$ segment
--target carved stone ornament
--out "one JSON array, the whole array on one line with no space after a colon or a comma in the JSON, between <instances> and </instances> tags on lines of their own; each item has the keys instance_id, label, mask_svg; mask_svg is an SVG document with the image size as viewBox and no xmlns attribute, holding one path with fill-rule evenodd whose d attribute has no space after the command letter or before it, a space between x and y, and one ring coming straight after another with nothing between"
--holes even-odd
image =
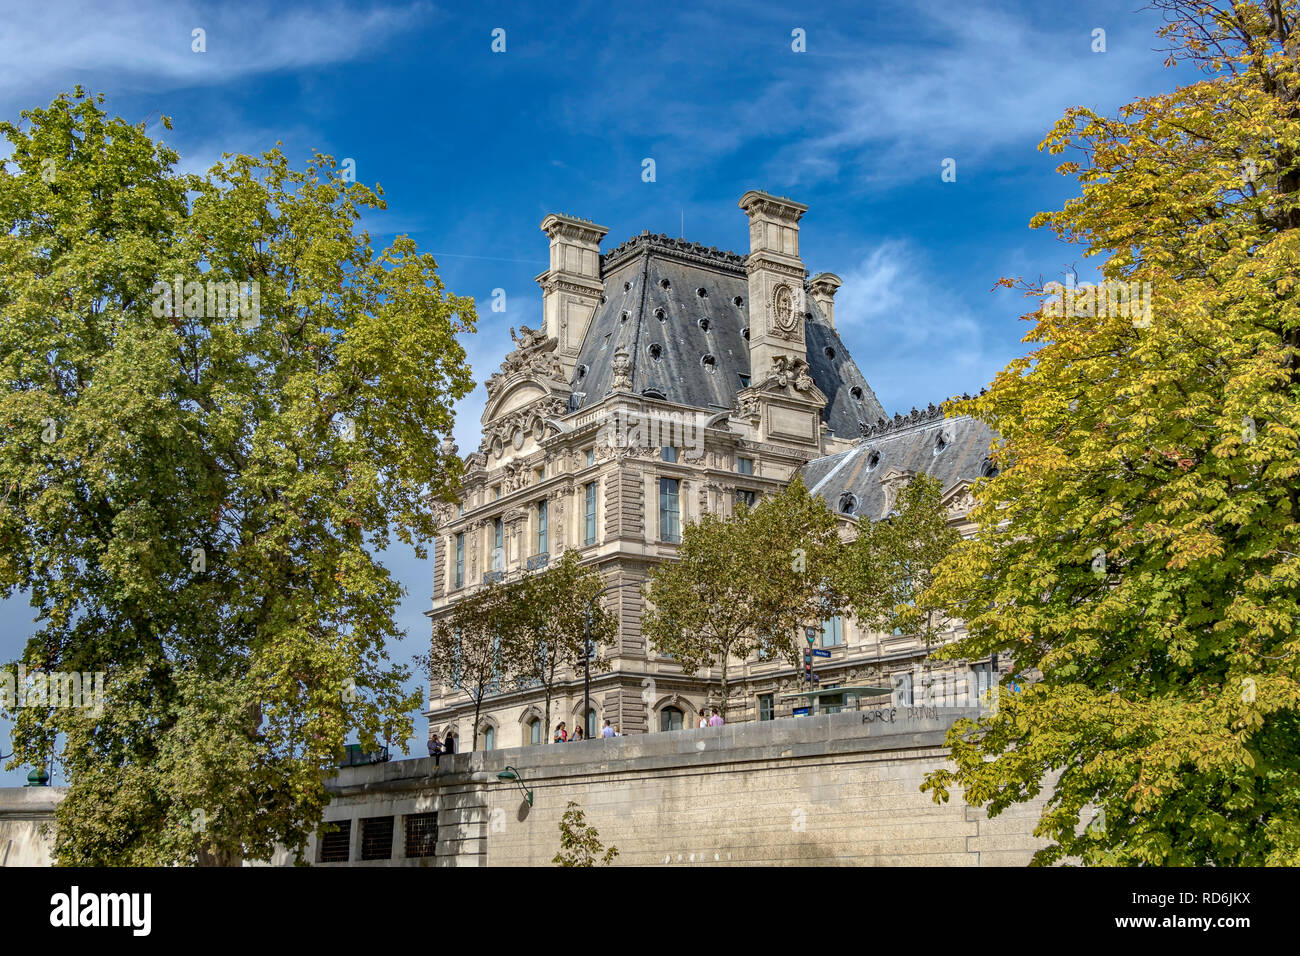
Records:
<instances>
[{"instance_id":1,"label":"carved stone ornament","mask_svg":"<svg viewBox=\"0 0 1300 956\"><path fill-rule=\"evenodd\" d=\"M787 339L795 337L795 332L798 322L798 315L796 311L794 294L789 285L782 283L776 286L772 295L770 310L771 316L771 327L774 334Z\"/></svg>"},{"instance_id":2,"label":"carved stone ornament","mask_svg":"<svg viewBox=\"0 0 1300 956\"><path fill-rule=\"evenodd\" d=\"M563 370L558 358L554 354L558 346L558 339L546 337L543 331L521 326L518 333L511 327L510 334L517 347L506 355L499 371L492 374L485 383L489 398L495 398L506 379L520 372L535 379L563 381Z\"/></svg>"},{"instance_id":3,"label":"carved stone ornament","mask_svg":"<svg viewBox=\"0 0 1300 956\"><path fill-rule=\"evenodd\" d=\"M810 390L814 384L809 372L809 366L807 362L801 359L793 359L787 356L774 356L773 361L774 371L769 377L769 381L774 383L780 388L792 387L797 391L804 392Z\"/></svg>"},{"instance_id":4,"label":"carved stone ornament","mask_svg":"<svg viewBox=\"0 0 1300 956\"><path fill-rule=\"evenodd\" d=\"M630 391L632 387L632 363L627 350L624 345L620 344L615 352L612 365L613 377L612 387L614 391Z\"/></svg>"}]
</instances>

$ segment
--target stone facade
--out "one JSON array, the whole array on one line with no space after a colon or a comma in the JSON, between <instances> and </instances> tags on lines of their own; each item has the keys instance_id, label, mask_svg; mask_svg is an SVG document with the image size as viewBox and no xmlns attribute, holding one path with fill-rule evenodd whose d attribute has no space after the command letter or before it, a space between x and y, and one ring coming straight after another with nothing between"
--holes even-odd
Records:
<instances>
[{"instance_id":1,"label":"stone facade","mask_svg":"<svg viewBox=\"0 0 1300 956\"><path fill-rule=\"evenodd\" d=\"M613 588L603 600L620 618L617 645L605 650L611 669L591 676L591 728L607 719L627 735L694 726L697 712L712 706L713 672L687 677L675 662L649 648L640 628L644 586L657 564L674 559L682 526L708 512L729 515L742 498L753 501L786 485L797 473L839 513L848 536L858 520L884 517L898 485L920 470L940 476L954 522L965 530L970 486L986 466L991 433L977 422L945 420L936 407L889 420L834 329L833 298L842 280L828 272L809 279L798 250L800 221L807 206L752 190L740 200L750 224L751 253L745 256L645 233L602 256L597 250L607 230L589 221L552 213L541 224L551 244L550 269L537 278L543 290L543 327L512 330L515 347L488 381L482 444L466 458L462 501L445 507L435 553L432 619L437 620L487 580L530 574L571 548ZM815 662L821 688L896 686L896 702L922 702L930 679L925 649L915 636L869 633L848 617L824 623L821 645L832 655ZM480 749L547 743L557 720L582 725L583 682L581 672L564 675L548 728L541 726L543 697L537 689L506 690L486 700L478 731ZM787 716L810 701L788 696L806 688L788 662L751 660L730 663L729 723ZM434 685L426 712L431 730L470 746L474 710L466 694ZM947 669L937 682L949 704L969 700L995 678L1000 666L994 661ZM820 699L823 710L861 705L861 691Z\"/></svg>"}]
</instances>

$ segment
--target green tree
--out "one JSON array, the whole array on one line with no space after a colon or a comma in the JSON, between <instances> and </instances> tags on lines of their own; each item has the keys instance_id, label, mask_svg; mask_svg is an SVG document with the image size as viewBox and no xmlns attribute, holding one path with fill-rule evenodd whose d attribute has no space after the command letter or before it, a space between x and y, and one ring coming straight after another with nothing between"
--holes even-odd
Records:
<instances>
[{"instance_id":1,"label":"green tree","mask_svg":"<svg viewBox=\"0 0 1300 956\"><path fill-rule=\"evenodd\" d=\"M322 814L343 740L355 731L366 746L407 738L418 697L403 690L408 671L387 659L401 588L377 559L394 535L420 553L435 533L435 501L453 499L460 463L439 441L453 426L452 402L473 386L455 333L473 328L473 301L444 293L434 261L403 236L377 255L357 225L363 210L384 206L376 191L342 181L331 158L319 155L299 171L276 149L259 157L229 156L202 177L177 174L177 155L78 90L1 127L13 150L0 167L0 492L0 593L29 590L38 625L21 658L29 669L108 672L103 715L70 708L22 708L16 713L14 764L40 764L65 734L61 757L70 790L57 811L56 855L62 864L161 864L269 859L277 843L299 851Z\"/></svg>"},{"instance_id":2,"label":"green tree","mask_svg":"<svg viewBox=\"0 0 1300 956\"><path fill-rule=\"evenodd\" d=\"M957 407L990 422L1003 436L1002 473L978 492L978 538L960 543L935 577L934 599L964 617L970 635L944 653L972 658L1005 651L1042 678L1017 694L1002 693L997 713L978 723L960 722L949 735L954 767L931 775L926 784L942 800L954 784L993 813L1052 789L1036 832L1052 841L1035 859L1158 865L1300 864L1300 517L1300 298L1300 15L1295 0L1164 3L1174 60L1191 60L1204 74L1196 84L1127 104L1115 119L1072 108L1042 144L1053 153L1080 150L1060 171L1078 176L1083 195L1033 220L1102 259L1106 282L1149 283L1152 309L1132 309L1110 291L1027 287L1047 299L1032 314L1034 352L1000 372L987 394ZM1104 812L1104 824L1082 830L1091 807Z\"/></svg>"},{"instance_id":3,"label":"green tree","mask_svg":"<svg viewBox=\"0 0 1300 956\"><path fill-rule=\"evenodd\" d=\"M491 583L479 589L454 605L450 614L434 622L430 654L415 656L418 667L430 674L431 684L456 688L466 694L474 705L471 750L476 750L482 703L490 696L500 692L502 684L513 679L504 669L507 658L503 652L502 629L507 627L513 597L509 588L497 583Z\"/></svg>"},{"instance_id":4,"label":"green tree","mask_svg":"<svg viewBox=\"0 0 1300 956\"><path fill-rule=\"evenodd\" d=\"M560 850L551 862L561 867L591 867L597 865L608 865L619 853L618 848L612 845L606 849L598 838L598 831L586 823L584 811L577 802L569 801L559 824L561 843Z\"/></svg>"},{"instance_id":5,"label":"green tree","mask_svg":"<svg viewBox=\"0 0 1300 956\"><path fill-rule=\"evenodd\" d=\"M618 618L595 599L605 585L595 568L581 566L577 552L571 549L543 572L529 574L508 584L509 608L506 621L499 632L506 636L503 651L508 669L518 680L542 687L545 699L543 728L549 733L551 725L551 702L560 683L567 680L582 667L586 648L587 607L591 606L591 670L598 671L609 669L609 661L599 653L602 647L614 645L618 634Z\"/></svg>"},{"instance_id":6,"label":"green tree","mask_svg":"<svg viewBox=\"0 0 1300 956\"><path fill-rule=\"evenodd\" d=\"M847 546L841 587L859 622L882 632L900 629L919 634L929 647L946 620L943 609L931 603L929 594L934 572L961 536L950 524L941 502L942 487L936 478L919 473L899 489L891 514L880 521L859 520L856 538Z\"/></svg>"},{"instance_id":7,"label":"green tree","mask_svg":"<svg viewBox=\"0 0 1300 956\"><path fill-rule=\"evenodd\" d=\"M715 665L719 668L720 710L725 714L728 700L730 664L754 655L782 659L796 667L797 645L802 628L819 624L839 611L842 602L837 584L842 551L836 519L821 498L811 496L798 475L785 490L764 497L752 510L741 503L730 518L706 512L698 521L684 527L677 558L656 568L646 588L648 606L643 619L643 632L658 652L671 654L688 676Z\"/></svg>"}]
</instances>

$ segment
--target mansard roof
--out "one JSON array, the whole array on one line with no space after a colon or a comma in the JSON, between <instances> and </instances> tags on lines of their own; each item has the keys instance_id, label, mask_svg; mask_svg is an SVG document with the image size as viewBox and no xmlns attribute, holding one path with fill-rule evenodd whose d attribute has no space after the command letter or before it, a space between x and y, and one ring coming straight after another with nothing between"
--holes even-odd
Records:
<instances>
[{"instance_id":1,"label":"mansard roof","mask_svg":"<svg viewBox=\"0 0 1300 956\"><path fill-rule=\"evenodd\" d=\"M941 408L931 405L926 409L914 409L907 415L896 415L889 422L864 428L861 442L852 450L809 461L800 472L811 493L822 496L834 512L877 521L885 516L888 480L901 475L925 473L937 479L945 493L962 482L971 482L991 472L990 453L997 435L986 423L968 416L945 418Z\"/></svg>"},{"instance_id":2,"label":"mansard roof","mask_svg":"<svg viewBox=\"0 0 1300 956\"><path fill-rule=\"evenodd\" d=\"M571 384L570 411L599 402L612 392L614 355L621 345L631 361L632 391L699 408L721 410L735 406L737 392L747 386L751 374L748 338L748 285L744 256L680 239L644 232L601 256L604 293L588 329ZM857 436L863 427L886 419L882 406L815 301L808 296L805 329L811 378L829 400L821 416L835 436Z\"/></svg>"}]
</instances>

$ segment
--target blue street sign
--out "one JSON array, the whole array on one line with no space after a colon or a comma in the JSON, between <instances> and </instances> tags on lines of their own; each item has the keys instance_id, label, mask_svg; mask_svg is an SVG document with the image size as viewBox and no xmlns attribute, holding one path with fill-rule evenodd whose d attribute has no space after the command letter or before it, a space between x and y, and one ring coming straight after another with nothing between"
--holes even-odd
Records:
<instances>
[{"instance_id":1,"label":"blue street sign","mask_svg":"<svg viewBox=\"0 0 1300 956\"><path fill-rule=\"evenodd\" d=\"M820 649L813 649L812 652L813 655L818 657L829 658L831 657L831 652L826 650Z\"/></svg>"},{"instance_id":2,"label":"blue street sign","mask_svg":"<svg viewBox=\"0 0 1300 956\"><path fill-rule=\"evenodd\" d=\"M798 707L793 709L793 716L809 716L810 708L806 706L804 707Z\"/></svg>"}]
</instances>

